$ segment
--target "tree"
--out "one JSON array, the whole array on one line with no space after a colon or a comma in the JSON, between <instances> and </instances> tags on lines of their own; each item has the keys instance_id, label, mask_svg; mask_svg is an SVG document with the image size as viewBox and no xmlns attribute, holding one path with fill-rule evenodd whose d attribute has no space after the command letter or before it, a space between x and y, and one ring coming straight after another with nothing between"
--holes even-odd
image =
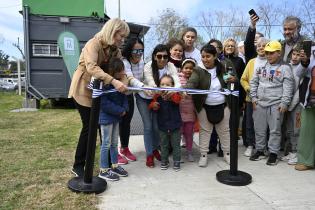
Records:
<instances>
[{"instance_id":1,"label":"tree","mask_svg":"<svg viewBox=\"0 0 315 210\"><path fill-rule=\"evenodd\" d=\"M151 55L154 48L157 44L166 44L169 40L169 39L174 37L176 38L180 38L181 30L189 25L187 19L179 15L175 10L168 8L164 10L155 18L152 17L149 22L150 28L150 29L145 38L145 60L147 61L151 59Z\"/></svg>"},{"instance_id":2,"label":"tree","mask_svg":"<svg viewBox=\"0 0 315 210\"><path fill-rule=\"evenodd\" d=\"M15 61L9 61L9 70L12 72L17 72L17 62Z\"/></svg>"},{"instance_id":3,"label":"tree","mask_svg":"<svg viewBox=\"0 0 315 210\"><path fill-rule=\"evenodd\" d=\"M315 7L314 0L302 0L300 6L301 4L300 14L302 15L303 27L302 29L305 33L307 35L310 37L314 37L312 38L315 39L315 15L314 10L315 12Z\"/></svg>"},{"instance_id":4,"label":"tree","mask_svg":"<svg viewBox=\"0 0 315 210\"><path fill-rule=\"evenodd\" d=\"M8 68L9 60L9 55L5 54L1 49L0 52L0 69L3 70L4 70Z\"/></svg>"},{"instance_id":5,"label":"tree","mask_svg":"<svg viewBox=\"0 0 315 210\"><path fill-rule=\"evenodd\" d=\"M205 31L208 35L209 39L215 38L222 41L230 37L232 37L239 41L244 40L246 35L246 29L248 24L243 15L243 14L239 13L239 9L235 8L231 8L227 10L211 10L202 13L199 21Z\"/></svg>"},{"instance_id":6,"label":"tree","mask_svg":"<svg viewBox=\"0 0 315 210\"><path fill-rule=\"evenodd\" d=\"M21 47L20 48L20 44L19 37L17 39L17 43L13 43L12 45L18 49L21 54L23 59L25 59L25 56L23 51Z\"/></svg>"},{"instance_id":7,"label":"tree","mask_svg":"<svg viewBox=\"0 0 315 210\"><path fill-rule=\"evenodd\" d=\"M302 29L301 33L304 35L315 38L315 12L314 14L315 7L314 0L300 0L294 2L294 8L291 1L282 1L278 4L268 2L260 3L258 6L258 13L261 19L260 22L263 26L258 28L265 30L265 35L272 39L271 34L277 27L280 33L283 33L282 25L284 19L288 16L295 16L301 19L302 23Z\"/></svg>"},{"instance_id":8,"label":"tree","mask_svg":"<svg viewBox=\"0 0 315 210\"><path fill-rule=\"evenodd\" d=\"M188 23L187 19L181 16L172 9L168 8L164 10L163 10L159 16L155 19L151 17L150 24L153 26L150 30L154 33L159 43L166 43L171 38L180 38L180 35L181 31L184 27L188 27Z\"/></svg>"},{"instance_id":9,"label":"tree","mask_svg":"<svg viewBox=\"0 0 315 210\"><path fill-rule=\"evenodd\" d=\"M267 1L267 2L262 3L258 4L258 13L260 18L259 23L263 25L263 27L264 33L266 37L271 38L272 27L276 24L279 24L278 13L279 9L274 5Z\"/></svg>"}]
</instances>

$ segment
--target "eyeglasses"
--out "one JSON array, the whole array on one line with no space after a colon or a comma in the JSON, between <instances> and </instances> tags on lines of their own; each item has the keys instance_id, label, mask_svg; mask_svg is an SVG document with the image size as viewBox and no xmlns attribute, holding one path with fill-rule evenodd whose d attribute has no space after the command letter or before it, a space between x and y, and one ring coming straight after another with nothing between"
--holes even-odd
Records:
<instances>
[{"instance_id":1,"label":"eyeglasses","mask_svg":"<svg viewBox=\"0 0 315 210\"><path fill-rule=\"evenodd\" d=\"M228 47L232 48L235 48L235 46L233 45L227 45L227 49Z\"/></svg>"},{"instance_id":2,"label":"eyeglasses","mask_svg":"<svg viewBox=\"0 0 315 210\"><path fill-rule=\"evenodd\" d=\"M156 59L162 59L163 57L164 60L168 60L168 55L163 55L159 54L155 56L158 58Z\"/></svg>"},{"instance_id":3,"label":"eyeglasses","mask_svg":"<svg viewBox=\"0 0 315 210\"><path fill-rule=\"evenodd\" d=\"M133 54L143 54L144 50L145 49L134 49L130 52Z\"/></svg>"}]
</instances>

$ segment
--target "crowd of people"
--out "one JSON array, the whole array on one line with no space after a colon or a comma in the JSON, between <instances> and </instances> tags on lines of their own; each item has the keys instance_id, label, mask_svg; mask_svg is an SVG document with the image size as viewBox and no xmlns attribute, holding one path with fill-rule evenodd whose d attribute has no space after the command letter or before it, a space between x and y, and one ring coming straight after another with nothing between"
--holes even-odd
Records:
<instances>
[{"instance_id":1,"label":"crowd of people","mask_svg":"<svg viewBox=\"0 0 315 210\"><path fill-rule=\"evenodd\" d=\"M269 40L256 30L256 24L259 19L257 15L251 15L249 28L245 40L238 43L233 37L222 41L213 38L199 50L195 46L198 31L192 27L184 28L180 39L172 38L166 43L158 44L153 50L151 60L145 64L143 59L144 43L138 38L129 38L121 51L120 48L129 31L128 25L120 19L112 19L105 23L101 31L88 41L82 51L78 67L73 77L69 94L74 100L81 117L82 128L78 143L72 172L77 176L83 176L89 127L88 126L91 108L92 90L87 88L92 77L102 82L104 91L117 89L101 95L101 105L99 121L102 139L100 155L100 170L99 177L108 180L119 180L119 177L128 176L128 172L121 166L137 159L129 148L130 126L134 111L134 100L140 113L144 128L143 136L146 155L146 166L151 168L155 166L157 160L161 169L166 171L170 166L170 152L173 158L172 166L175 171L180 170L182 161L194 162L193 148L193 136L197 124L199 131L199 167L206 167L209 153L217 152L228 165L230 161L230 97L220 93L233 84L239 92L239 110L242 116L242 139L246 149L244 153L252 162L267 158L266 165L276 165L279 159L286 161L300 171L315 168L315 58L303 49L305 37L300 34L302 24L299 18L290 16L283 21L283 29L284 41ZM191 94L184 92L167 91L170 87L189 89L209 90L207 94ZM128 87L144 88L144 91L128 92ZM146 90L145 87L164 88L159 91ZM184 146L186 151L185 158L181 157L181 151Z\"/></svg>"}]
</instances>

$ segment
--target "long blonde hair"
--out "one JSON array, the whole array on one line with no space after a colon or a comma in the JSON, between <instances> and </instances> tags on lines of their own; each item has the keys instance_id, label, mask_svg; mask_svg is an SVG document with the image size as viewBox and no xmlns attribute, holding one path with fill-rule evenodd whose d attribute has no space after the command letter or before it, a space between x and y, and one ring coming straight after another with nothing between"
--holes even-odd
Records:
<instances>
[{"instance_id":1,"label":"long blonde hair","mask_svg":"<svg viewBox=\"0 0 315 210\"><path fill-rule=\"evenodd\" d=\"M225 40L223 44L223 53L226 54L225 51L226 46L227 48L228 42L234 42L235 48L234 46L234 51L233 55L236 56L238 56L238 54L237 44L236 40L232 38L229 38Z\"/></svg>"},{"instance_id":2,"label":"long blonde hair","mask_svg":"<svg viewBox=\"0 0 315 210\"><path fill-rule=\"evenodd\" d=\"M130 31L128 24L124 21L119 19L120 18L115 18L107 21L102 28L95 36L103 41L103 43L109 45L113 45L114 43L114 39L113 39L115 35L118 31L124 34L126 38L129 35Z\"/></svg>"}]
</instances>

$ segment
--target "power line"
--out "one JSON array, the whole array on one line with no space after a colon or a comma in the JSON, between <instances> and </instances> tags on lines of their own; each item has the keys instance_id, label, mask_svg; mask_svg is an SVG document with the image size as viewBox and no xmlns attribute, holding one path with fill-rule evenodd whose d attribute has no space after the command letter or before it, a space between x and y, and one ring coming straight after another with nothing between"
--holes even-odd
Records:
<instances>
[{"instance_id":1,"label":"power line","mask_svg":"<svg viewBox=\"0 0 315 210\"><path fill-rule=\"evenodd\" d=\"M189 26L198 28L203 27L223 28L241 28L250 26L248 25L189 25ZM147 23L131 22L131 23L140 25L155 26L165 25L167 24L153 23ZM284 26L281 24L269 24L271 25L265 24L259 24L261 25L256 25L256 27L277 27ZM173 24L169 24L167 25L180 27L183 25ZM315 23L304 23L301 25L315 25Z\"/></svg>"}]
</instances>

